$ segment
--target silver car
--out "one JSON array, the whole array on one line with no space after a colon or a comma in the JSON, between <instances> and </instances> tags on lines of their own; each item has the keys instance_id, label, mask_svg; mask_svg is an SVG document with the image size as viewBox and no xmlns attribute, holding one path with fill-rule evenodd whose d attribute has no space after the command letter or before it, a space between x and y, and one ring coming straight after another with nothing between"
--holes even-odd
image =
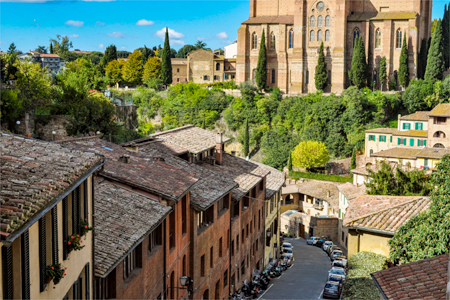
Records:
<instances>
[{"instance_id":1,"label":"silver car","mask_svg":"<svg viewBox=\"0 0 450 300\"><path fill-rule=\"evenodd\" d=\"M333 242L331 241L325 241L322 246L322 248L325 252L329 246L333 245Z\"/></svg>"},{"instance_id":2,"label":"silver car","mask_svg":"<svg viewBox=\"0 0 450 300\"><path fill-rule=\"evenodd\" d=\"M314 245L319 239L318 237L311 237L307 239L307 244L310 245Z\"/></svg>"},{"instance_id":3,"label":"silver car","mask_svg":"<svg viewBox=\"0 0 450 300\"><path fill-rule=\"evenodd\" d=\"M331 277L329 276L336 275L341 276L345 282L346 276L345 270L344 268L336 267L332 267L330 271L327 279Z\"/></svg>"}]
</instances>

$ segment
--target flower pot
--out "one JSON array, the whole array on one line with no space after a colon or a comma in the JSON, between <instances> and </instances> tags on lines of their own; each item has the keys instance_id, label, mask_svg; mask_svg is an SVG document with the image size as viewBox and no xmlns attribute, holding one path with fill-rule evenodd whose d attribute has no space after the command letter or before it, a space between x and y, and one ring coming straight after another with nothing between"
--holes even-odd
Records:
<instances>
[{"instance_id":1,"label":"flower pot","mask_svg":"<svg viewBox=\"0 0 450 300\"><path fill-rule=\"evenodd\" d=\"M51 276L47 276L46 281L47 284L51 281L53 277Z\"/></svg>"}]
</instances>

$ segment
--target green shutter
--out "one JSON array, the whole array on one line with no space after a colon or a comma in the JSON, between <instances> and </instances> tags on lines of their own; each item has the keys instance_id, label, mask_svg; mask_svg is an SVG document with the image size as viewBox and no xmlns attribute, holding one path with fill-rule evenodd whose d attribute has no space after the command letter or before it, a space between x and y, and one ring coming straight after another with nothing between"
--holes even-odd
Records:
<instances>
[{"instance_id":1,"label":"green shutter","mask_svg":"<svg viewBox=\"0 0 450 300\"><path fill-rule=\"evenodd\" d=\"M418 139L417 142L417 146L420 146L420 141L422 140Z\"/></svg>"},{"instance_id":2,"label":"green shutter","mask_svg":"<svg viewBox=\"0 0 450 300\"><path fill-rule=\"evenodd\" d=\"M390 143L392 143L393 139L392 135L391 137L390 135Z\"/></svg>"},{"instance_id":3,"label":"green shutter","mask_svg":"<svg viewBox=\"0 0 450 300\"><path fill-rule=\"evenodd\" d=\"M400 145L401 140L402 139L398 138L398 145Z\"/></svg>"},{"instance_id":4,"label":"green shutter","mask_svg":"<svg viewBox=\"0 0 450 300\"><path fill-rule=\"evenodd\" d=\"M428 159L424 159L424 166L428 166Z\"/></svg>"},{"instance_id":5,"label":"green shutter","mask_svg":"<svg viewBox=\"0 0 450 300\"><path fill-rule=\"evenodd\" d=\"M414 146L414 139L410 139L410 146Z\"/></svg>"},{"instance_id":6,"label":"green shutter","mask_svg":"<svg viewBox=\"0 0 450 300\"><path fill-rule=\"evenodd\" d=\"M427 141L425 139L423 144L426 148L426 143Z\"/></svg>"},{"instance_id":7,"label":"green shutter","mask_svg":"<svg viewBox=\"0 0 450 300\"><path fill-rule=\"evenodd\" d=\"M420 127L419 125L420 130L423 130L423 123L419 123Z\"/></svg>"},{"instance_id":8,"label":"green shutter","mask_svg":"<svg viewBox=\"0 0 450 300\"><path fill-rule=\"evenodd\" d=\"M403 123L402 126L403 131L405 128L406 130L406 125L405 127L406 123Z\"/></svg>"}]
</instances>

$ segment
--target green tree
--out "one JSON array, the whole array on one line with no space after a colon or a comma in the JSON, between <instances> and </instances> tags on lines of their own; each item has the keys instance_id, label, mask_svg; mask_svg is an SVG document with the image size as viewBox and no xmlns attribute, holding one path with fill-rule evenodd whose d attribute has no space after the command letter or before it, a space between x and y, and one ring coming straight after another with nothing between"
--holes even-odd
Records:
<instances>
[{"instance_id":1,"label":"green tree","mask_svg":"<svg viewBox=\"0 0 450 300\"><path fill-rule=\"evenodd\" d=\"M137 84L141 83L142 79L143 72L142 59L142 54L139 50L135 50L128 58L124 65L122 69L122 77L124 81L129 83L132 84Z\"/></svg>"},{"instance_id":2,"label":"green tree","mask_svg":"<svg viewBox=\"0 0 450 300\"><path fill-rule=\"evenodd\" d=\"M381 91L383 91L383 87L386 83L387 78L386 63L386 57L383 57L380 62L379 78L380 82Z\"/></svg>"},{"instance_id":3,"label":"green tree","mask_svg":"<svg viewBox=\"0 0 450 300\"><path fill-rule=\"evenodd\" d=\"M177 53L176 58L187 58L187 54L193 51L197 50L197 48L195 46L187 44L188 45L185 45L181 48L179 49Z\"/></svg>"},{"instance_id":4,"label":"green tree","mask_svg":"<svg viewBox=\"0 0 450 300\"><path fill-rule=\"evenodd\" d=\"M443 76L443 72L445 71L445 64L443 52L444 52L444 48L443 33L442 22L439 20L437 23L435 31L431 41L431 45L428 53L427 64L424 80L434 82L438 80L442 80Z\"/></svg>"},{"instance_id":5,"label":"green tree","mask_svg":"<svg viewBox=\"0 0 450 300\"><path fill-rule=\"evenodd\" d=\"M122 75L122 69L125 63L123 60L112 60L106 65L105 69L105 73L108 79L108 82L112 85L119 83L123 80Z\"/></svg>"},{"instance_id":6,"label":"green tree","mask_svg":"<svg viewBox=\"0 0 450 300\"><path fill-rule=\"evenodd\" d=\"M144 47L142 51L142 65L145 66L145 64L151 55L151 50L149 49L144 45Z\"/></svg>"},{"instance_id":7,"label":"green tree","mask_svg":"<svg viewBox=\"0 0 450 300\"><path fill-rule=\"evenodd\" d=\"M349 77L351 80L352 84L356 86L360 89L367 86L368 71L366 59L364 43L361 37L356 37L353 55L352 60L351 69L349 73Z\"/></svg>"},{"instance_id":8,"label":"green tree","mask_svg":"<svg viewBox=\"0 0 450 300\"><path fill-rule=\"evenodd\" d=\"M37 52L46 54L47 52L47 48L44 46L39 46L34 50Z\"/></svg>"},{"instance_id":9,"label":"green tree","mask_svg":"<svg viewBox=\"0 0 450 300\"><path fill-rule=\"evenodd\" d=\"M288 171L292 171L292 152L289 152L289 156L288 163L287 168L288 166Z\"/></svg>"},{"instance_id":10,"label":"green tree","mask_svg":"<svg viewBox=\"0 0 450 300\"><path fill-rule=\"evenodd\" d=\"M194 46L196 50L201 49L206 49L207 44L204 42L200 40L198 40Z\"/></svg>"},{"instance_id":11,"label":"green tree","mask_svg":"<svg viewBox=\"0 0 450 300\"><path fill-rule=\"evenodd\" d=\"M248 119L246 119L245 122L244 132L243 143L243 151L244 157L248 157L249 153L250 153L249 148L249 139L250 139Z\"/></svg>"},{"instance_id":12,"label":"green tree","mask_svg":"<svg viewBox=\"0 0 450 300\"><path fill-rule=\"evenodd\" d=\"M117 54L117 50L115 45L112 44L105 49L105 53L102 60L103 65L106 66L112 61L117 61L118 57Z\"/></svg>"},{"instance_id":13,"label":"green tree","mask_svg":"<svg viewBox=\"0 0 450 300\"><path fill-rule=\"evenodd\" d=\"M434 35L435 29L438 22L438 19L433 19L433 21L431 23L431 37L435 36Z\"/></svg>"},{"instance_id":14,"label":"green tree","mask_svg":"<svg viewBox=\"0 0 450 300\"><path fill-rule=\"evenodd\" d=\"M51 41L49 48L49 52L50 54L54 54L53 44Z\"/></svg>"},{"instance_id":15,"label":"green tree","mask_svg":"<svg viewBox=\"0 0 450 300\"><path fill-rule=\"evenodd\" d=\"M329 156L328 151L325 144L321 142L315 141L302 141L297 145L292 153L292 162L293 166L297 168L301 168L310 169L311 167L315 167L324 166L329 160Z\"/></svg>"},{"instance_id":16,"label":"green tree","mask_svg":"<svg viewBox=\"0 0 450 300\"><path fill-rule=\"evenodd\" d=\"M11 130L13 128L14 124L22 115L23 111L22 103L23 99L18 98L18 91L13 89L0 89L0 107L1 109L0 118L2 122L8 124L8 126Z\"/></svg>"},{"instance_id":17,"label":"green tree","mask_svg":"<svg viewBox=\"0 0 450 300\"><path fill-rule=\"evenodd\" d=\"M444 9L444 14L442 22L443 30L443 39L444 49L450 49L450 19L449 8L446 3ZM450 55L449 51L444 51L443 55L444 53L445 68L448 69L450 65Z\"/></svg>"},{"instance_id":18,"label":"green tree","mask_svg":"<svg viewBox=\"0 0 450 300\"><path fill-rule=\"evenodd\" d=\"M354 148L352 152L351 163L350 169L351 167L351 169L355 169L356 167L356 149Z\"/></svg>"},{"instance_id":19,"label":"green tree","mask_svg":"<svg viewBox=\"0 0 450 300\"><path fill-rule=\"evenodd\" d=\"M315 70L315 85L317 90L319 90L323 91L324 89L328 84L327 65L325 61L325 57L323 45L322 41L319 51L318 63Z\"/></svg>"},{"instance_id":20,"label":"green tree","mask_svg":"<svg viewBox=\"0 0 450 300\"><path fill-rule=\"evenodd\" d=\"M72 43L67 36L58 35L57 34L56 39L50 39L51 45L53 52L53 53L58 55L63 59L67 61L66 57L67 58L69 54L70 49L73 47Z\"/></svg>"},{"instance_id":21,"label":"green tree","mask_svg":"<svg viewBox=\"0 0 450 300\"><path fill-rule=\"evenodd\" d=\"M255 77L257 86L259 90L263 90L266 86L267 80L267 57L265 41L265 33L263 28L263 30L261 40L259 53L256 71Z\"/></svg>"},{"instance_id":22,"label":"green tree","mask_svg":"<svg viewBox=\"0 0 450 300\"><path fill-rule=\"evenodd\" d=\"M147 60L147 62L144 67L143 82L148 85L151 80L156 79L160 79L161 77L161 61L160 59L156 57L152 57Z\"/></svg>"},{"instance_id":23,"label":"green tree","mask_svg":"<svg viewBox=\"0 0 450 300\"><path fill-rule=\"evenodd\" d=\"M407 88L407 87L409 83L409 70L408 49L406 36L405 32L401 51L399 65L398 76L400 84L401 86L402 84L403 89Z\"/></svg>"},{"instance_id":24,"label":"green tree","mask_svg":"<svg viewBox=\"0 0 450 300\"><path fill-rule=\"evenodd\" d=\"M420 79L424 79L425 72L427 63L427 60L428 48L426 39L422 39L421 44L421 46L418 61L418 74L417 78Z\"/></svg>"},{"instance_id":25,"label":"green tree","mask_svg":"<svg viewBox=\"0 0 450 300\"><path fill-rule=\"evenodd\" d=\"M172 76L172 68L171 61L170 48L169 39L168 28L166 27L165 39L164 44L164 48L162 49L161 60L162 60L161 67L161 78L164 85L169 85L171 84L173 79Z\"/></svg>"},{"instance_id":26,"label":"green tree","mask_svg":"<svg viewBox=\"0 0 450 300\"><path fill-rule=\"evenodd\" d=\"M434 93L434 87L432 82L428 82L424 80L419 79L417 80L413 80L405 91L402 96L403 105L405 106L409 113L413 113L419 110L425 110L429 109L428 104L423 100Z\"/></svg>"},{"instance_id":27,"label":"green tree","mask_svg":"<svg viewBox=\"0 0 450 300\"><path fill-rule=\"evenodd\" d=\"M6 54L4 59L6 64L5 77L6 80L12 80L16 79L17 67L16 62L18 62L18 57L17 50L15 44L16 43L11 43Z\"/></svg>"}]
</instances>

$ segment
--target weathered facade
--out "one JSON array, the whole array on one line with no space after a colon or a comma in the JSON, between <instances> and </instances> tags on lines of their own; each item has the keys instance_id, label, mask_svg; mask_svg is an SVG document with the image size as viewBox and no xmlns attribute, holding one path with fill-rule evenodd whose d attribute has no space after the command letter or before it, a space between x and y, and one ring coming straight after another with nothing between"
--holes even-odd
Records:
<instances>
[{"instance_id":1,"label":"weathered facade","mask_svg":"<svg viewBox=\"0 0 450 300\"><path fill-rule=\"evenodd\" d=\"M323 41L328 72L329 84L324 91L340 92L350 84L347 73L350 69L353 52L354 39L360 35L363 39L368 60L370 78L376 79L375 87L380 87L377 75L381 58L386 56L388 77L395 81L398 68L403 37L406 33L408 42L409 70L411 78L416 78L418 53L422 39L428 40L431 32L431 19L432 1L420 0L387 1L383 0L357 1L333 0L328 1L318 0L309 1L279 0L272 1L262 0L251 0L249 19L243 22L238 32L237 71L237 83L255 79L255 72L263 29L266 38L268 77L267 86L280 88L284 93L306 93L315 91L314 74L318 59L318 49Z\"/></svg>"}]
</instances>

